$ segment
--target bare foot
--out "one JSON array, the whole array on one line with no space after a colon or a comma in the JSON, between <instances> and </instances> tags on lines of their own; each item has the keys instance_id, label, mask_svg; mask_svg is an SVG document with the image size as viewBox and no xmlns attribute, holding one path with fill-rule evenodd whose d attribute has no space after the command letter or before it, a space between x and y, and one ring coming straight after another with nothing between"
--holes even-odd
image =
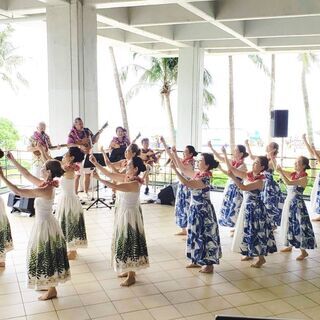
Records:
<instances>
[{"instance_id":1,"label":"bare foot","mask_svg":"<svg viewBox=\"0 0 320 320\"><path fill-rule=\"evenodd\" d=\"M202 267L196 264L190 263L192 264L187 265L186 268L200 268Z\"/></svg>"},{"instance_id":2,"label":"bare foot","mask_svg":"<svg viewBox=\"0 0 320 320\"><path fill-rule=\"evenodd\" d=\"M0 267L5 268L5 262L0 262Z\"/></svg>"},{"instance_id":3,"label":"bare foot","mask_svg":"<svg viewBox=\"0 0 320 320\"><path fill-rule=\"evenodd\" d=\"M281 248L280 252L285 252L283 253L288 252L292 252L292 247L286 247L282 249Z\"/></svg>"},{"instance_id":4,"label":"bare foot","mask_svg":"<svg viewBox=\"0 0 320 320\"><path fill-rule=\"evenodd\" d=\"M69 251L67 255L68 255L68 259L71 260L75 260L77 255L77 252L74 250L70 251Z\"/></svg>"},{"instance_id":5,"label":"bare foot","mask_svg":"<svg viewBox=\"0 0 320 320\"><path fill-rule=\"evenodd\" d=\"M261 268L262 265L266 263L266 261L264 257L259 257L258 261L254 262L256 263L251 264L251 267L256 268Z\"/></svg>"},{"instance_id":6,"label":"bare foot","mask_svg":"<svg viewBox=\"0 0 320 320\"><path fill-rule=\"evenodd\" d=\"M301 255L299 255L296 259L297 261L301 261L305 259L307 256L308 258L308 254L305 250L301 250Z\"/></svg>"},{"instance_id":7,"label":"bare foot","mask_svg":"<svg viewBox=\"0 0 320 320\"><path fill-rule=\"evenodd\" d=\"M319 222L320 220L320 216L319 214L316 218L312 218L312 221Z\"/></svg>"},{"instance_id":8,"label":"bare foot","mask_svg":"<svg viewBox=\"0 0 320 320\"><path fill-rule=\"evenodd\" d=\"M244 255L241 259L241 261L248 261L253 260L253 257L245 256Z\"/></svg>"},{"instance_id":9,"label":"bare foot","mask_svg":"<svg viewBox=\"0 0 320 320\"><path fill-rule=\"evenodd\" d=\"M52 299L57 297L57 292L55 288L56 287L52 287L48 289L48 291L39 297L38 300L43 301Z\"/></svg>"},{"instance_id":10,"label":"bare foot","mask_svg":"<svg viewBox=\"0 0 320 320\"><path fill-rule=\"evenodd\" d=\"M187 235L187 231L184 229L183 229L179 232L175 233L175 235L179 236L183 236Z\"/></svg>"},{"instance_id":11,"label":"bare foot","mask_svg":"<svg viewBox=\"0 0 320 320\"><path fill-rule=\"evenodd\" d=\"M205 265L204 267L203 265L199 271L201 273L213 273L214 267L213 269L213 265Z\"/></svg>"},{"instance_id":12,"label":"bare foot","mask_svg":"<svg viewBox=\"0 0 320 320\"><path fill-rule=\"evenodd\" d=\"M128 272L126 272L118 274L118 278L123 278L128 276Z\"/></svg>"},{"instance_id":13,"label":"bare foot","mask_svg":"<svg viewBox=\"0 0 320 320\"><path fill-rule=\"evenodd\" d=\"M128 272L128 276L127 277L120 285L120 286L125 287L127 287L133 285L136 281L135 277L135 273L133 272Z\"/></svg>"}]
</instances>

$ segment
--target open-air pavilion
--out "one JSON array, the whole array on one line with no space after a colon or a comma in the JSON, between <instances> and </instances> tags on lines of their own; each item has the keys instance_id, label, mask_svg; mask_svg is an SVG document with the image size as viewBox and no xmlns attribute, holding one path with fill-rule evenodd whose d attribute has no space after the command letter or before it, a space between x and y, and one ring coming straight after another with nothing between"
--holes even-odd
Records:
<instances>
[{"instance_id":1,"label":"open-air pavilion","mask_svg":"<svg viewBox=\"0 0 320 320\"><path fill-rule=\"evenodd\" d=\"M179 56L178 91L177 142L178 148L190 143L201 147L202 74L205 54L274 53L288 51L316 51L320 49L320 0L218 0L214 1L192 0L0 0L0 24L44 20L47 25L48 78L49 106L51 135L55 141L63 141L73 119L79 115L93 131L98 130L97 55L97 35L109 38L111 45L128 47L137 52L149 55ZM7 269L0 271L0 319L104 319L108 320L151 319L161 320L178 319L213 319L216 314L228 314L295 319L319 319L320 305L320 254L318 250L311 251L308 260L298 263L291 255L278 253L268 257L268 264L262 269L249 268L248 262L240 262L240 255L230 252L231 239L227 231L222 228L223 258L214 275L200 275L197 270L185 270L184 241L174 236L173 208L144 204L143 209L150 254L151 268L141 272L136 285L129 288L120 288L118 279L110 266L110 244L112 232L112 214L102 209L86 213L89 247L79 252L79 258L72 263L72 281L59 288L59 298L45 302L37 301L38 293L25 288L25 248L32 221L11 216L15 249L8 257ZM222 194L214 194L214 204L218 213ZM314 229L318 238L320 227L314 223Z\"/></svg>"}]
</instances>

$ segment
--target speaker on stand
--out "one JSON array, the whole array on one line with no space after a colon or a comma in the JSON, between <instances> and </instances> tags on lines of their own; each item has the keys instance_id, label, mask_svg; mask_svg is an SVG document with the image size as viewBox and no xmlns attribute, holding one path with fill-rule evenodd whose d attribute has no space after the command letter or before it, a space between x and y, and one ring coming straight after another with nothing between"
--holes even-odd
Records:
<instances>
[{"instance_id":1,"label":"speaker on stand","mask_svg":"<svg viewBox=\"0 0 320 320\"><path fill-rule=\"evenodd\" d=\"M271 124L271 136L275 138L282 138L281 141L281 167L283 164L283 160L284 142L284 138L288 136L288 117L289 115L288 110L273 110L270 115L271 119L270 126Z\"/></svg>"}]
</instances>

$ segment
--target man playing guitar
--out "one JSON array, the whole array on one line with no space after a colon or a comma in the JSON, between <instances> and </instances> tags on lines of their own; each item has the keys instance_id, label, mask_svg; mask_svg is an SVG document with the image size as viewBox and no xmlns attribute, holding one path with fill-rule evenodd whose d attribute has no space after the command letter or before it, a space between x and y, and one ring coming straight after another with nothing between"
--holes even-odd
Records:
<instances>
[{"instance_id":1,"label":"man playing guitar","mask_svg":"<svg viewBox=\"0 0 320 320\"><path fill-rule=\"evenodd\" d=\"M52 146L49 135L45 133L46 129L46 124L43 122L39 122L37 129L29 139L29 144L27 148L28 151L33 153L33 157L32 172L35 177L40 178L40 170L44 163L41 157L41 152L40 154L39 146L42 146L46 153L49 149Z\"/></svg>"},{"instance_id":2,"label":"man playing guitar","mask_svg":"<svg viewBox=\"0 0 320 320\"><path fill-rule=\"evenodd\" d=\"M99 138L99 134L93 135L92 131L88 128L85 128L82 119L78 117L74 120L74 124L68 136L68 144L77 144L82 152L85 154L89 154L92 148L92 145L96 143ZM79 163L81 169L77 173L75 179L75 190L78 194L79 183L81 175L84 173L84 190L87 195L89 190L91 172L90 168L83 168L83 163Z\"/></svg>"}]
</instances>

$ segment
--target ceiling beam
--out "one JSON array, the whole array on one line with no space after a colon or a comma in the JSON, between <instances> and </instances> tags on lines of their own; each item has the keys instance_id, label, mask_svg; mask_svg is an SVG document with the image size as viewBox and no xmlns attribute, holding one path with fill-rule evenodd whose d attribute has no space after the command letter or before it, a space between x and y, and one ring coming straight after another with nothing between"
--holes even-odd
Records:
<instances>
[{"instance_id":1,"label":"ceiling beam","mask_svg":"<svg viewBox=\"0 0 320 320\"><path fill-rule=\"evenodd\" d=\"M295 19L289 18L277 19L257 20L247 21L245 24L245 36L250 38L251 37L255 38L266 37L276 37L299 36L305 36L320 35L320 16L314 16L305 18L301 17L293 18Z\"/></svg>"},{"instance_id":2,"label":"ceiling beam","mask_svg":"<svg viewBox=\"0 0 320 320\"><path fill-rule=\"evenodd\" d=\"M311 36L307 37L294 37L282 38L284 37L278 38L263 38L258 40L259 46L267 48L275 48L296 47L304 47L308 46L311 47L320 46L320 36Z\"/></svg>"},{"instance_id":3,"label":"ceiling beam","mask_svg":"<svg viewBox=\"0 0 320 320\"><path fill-rule=\"evenodd\" d=\"M193 4L181 1L179 4L181 6L193 13L199 16L203 19L240 40L246 44L250 47L258 51L263 52L264 50L258 46L256 41L251 39L247 39L247 38L243 36L244 32L243 27L244 29L244 22L241 21L231 22L224 24L216 20L214 16L214 1L206 2L201 2ZM236 26L236 28L230 27L232 26Z\"/></svg>"},{"instance_id":4,"label":"ceiling beam","mask_svg":"<svg viewBox=\"0 0 320 320\"><path fill-rule=\"evenodd\" d=\"M241 0L241 4L239 4L239 0L217 0L215 5L216 9L216 19L219 21L242 20L264 19L273 18L296 17L315 15L320 15L320 1L318 0L277 0Z\"/></svg>"},{"instance_id":5,"label":"ceiling beam","mask_svg":"<svg viewBox=\"0 0 320 320\"><path fill-rule=\"evenodd\" d=\"M248 46L244 43L241 41L237 39L232 39L234 40L212 40L200 41L200 46L201 48L210 49L218 48L221 49L226 49L228 48L233 49L244 48L248 48Z\"/></svg>"},{"instance_id":6,"label":"ceiling beam","mask_svg":"<svg viewBox=\"0 0 320 320\"><path fill-rule=\"evenodd\" d=\"M173 40L173 37L170 38L162 36L156 33L145 30L141 28L134 27L126 23L118 21L112 18L104 16L98 14L97 17L97 21L109 25L134 33L157 41L166 43L174 46L181 47L188 47L188 45L184 44L184 43Z\"/></svg>"},{"instance_id":7,"label":"ceiling beam","mask_svg":"<svg viewBox=\"0 0 320 320\"><path fill-rule=\"evenodd\" d=\"M248 48L244 48L226 49L218 49L220 48L206 50L206 53L210 54L219 55L228 55L241 54L256 53L256 50L250 47L246 47Z\"/></svg>"}]
</instances>

